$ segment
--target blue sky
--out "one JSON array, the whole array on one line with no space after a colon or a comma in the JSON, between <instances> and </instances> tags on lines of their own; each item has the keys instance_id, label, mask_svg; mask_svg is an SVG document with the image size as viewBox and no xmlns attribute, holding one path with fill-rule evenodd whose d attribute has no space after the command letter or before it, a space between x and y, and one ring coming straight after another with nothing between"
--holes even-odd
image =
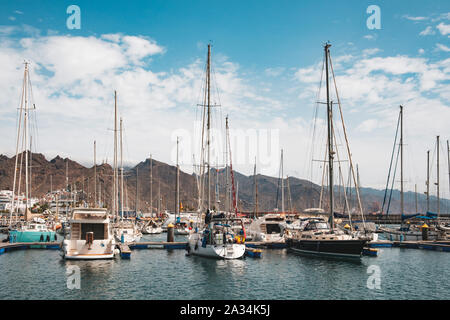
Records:
<instances>
[{"instance_id":1,"label":"blue sky","mask_svg":"<svg viewBox=\"0 0 450 320\"><path fill-rule=\"evenodd\" d=\"M347 1L273 1L269 0L223 1L133 1L129 4L121 1L100 1L26 1L2 2L0 17L4 24L27 24L44 31L53 30L66 34L87 36L108 33L121 33L150 36L169 49L163 60L176 68L189 62L193 55L199 55L198 41L205 43L212 40L219 51L250 68L265 68L272 65L289 67L297 66L299 62L307 65L317 61L317 44L330 39L335 45L335 54L339 54L348 50L346 43L353 42L357 48L363 49L369 45L363 35L376 34L386 54L407 53L416 52L420 47L432 45L432 39L415 37L421 30L422 26L417 23L407 23L403 16L428 16L447 11L450 6L447 1ZM64 12L70 4L76 4L81 8L82 18L82 30L67 30L65 23L68 15ZM380 5L382 16L382 30L368 30L366 26L366 8L372 4ZM25 14L15 14L16 9ZM15 21L8 20L9 17L16 17Z\"/></svg>"},{"instance_id":2,"label":"blue sky","mask_svg":"<svg viewBox=\"0 0 450 320\"><path fill-rule=\"evenodd\" d=\"M285 149L286 168L289 174L308 178L308 141L323 52L322 45L328 39L332 44L332 52L355 161L359 162L363 184L379 187L383 185L387 170L399 103L405 104L411 143L410 181L423 185L425 153L428 148L432 148L436 134L441 134L444 143L450 136L445 120L449 117L449 50L450 3L446 1L223 1L166 1L12 1L0 3L0 64L8 70L0 83L1 93L5 98L0 103L0 112L3 116L1 134L6 137L0 145L1 153L12 155L14 148L14 127L8 124L16 117L15 109L19 100L22 59L32 60L32 76L38 101L40 145L38 151L51 156L70 156L88 165L92 139L98 139L103 147L104 158L111 157L111 92L118 89L122 113L128 126L127 138L129 142L127 160L131 163L143 160L152 152L157 159L168 162L173 160L173 132L192 131L192 122L198 119L195 108L200 91L207 42L213 43L213 57L224 114L228 113L235 129L279 130L279 147ZM66 26L66 8L73 3L81 8L81 30L68 30ZM369 30L366 25L368 5L377 4L381 10L381 30ZM237 162L236 167L249 175L252 171L253 155ZM81 122L92 129L81 134L78 126ZM265 173L276 175L273 164ZM186 159L185 169L191 166ZM62 138L54 140L55 133Z\"/></svg>"}]
</instances>

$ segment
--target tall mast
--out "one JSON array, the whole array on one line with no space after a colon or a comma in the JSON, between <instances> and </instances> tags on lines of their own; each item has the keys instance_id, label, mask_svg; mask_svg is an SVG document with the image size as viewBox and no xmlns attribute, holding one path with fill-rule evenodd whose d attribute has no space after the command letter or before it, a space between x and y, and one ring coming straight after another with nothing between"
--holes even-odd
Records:
<instances>
[{"instance_id":1,"label":"tall mast","mask_svg":"<svg viewBox=\"0 0 450 320\"><path fill-rule=\"evenodd\" d=\"M216 162L215 175L216 179L215 186L215 197L216 211L219 212L220 210L219 205L220 201L219 186L219 173L218 158L216 158Z\"/></svg>"},{"instance_id":2,"label":"tall mast","mask_svg":"<svg viewBox=\"0 0 450 320\"><path fill-rule=\"evenodd\" d=\"M207 161L208 183L208 210L210 210L210 202L211 198L210 191L211 178L210 175L210 128L211 124L210 99L210 64L211 50L211 46L209 43L208 46L207 69L207 125Z\"/></svg>"},{"instance_id":3,"label":"tall mast","mask_svg":"<svg viewBox=\"0 0 450 320\"><path fill-rule=\"evenodd\" d=\"M281 149L281 203L281 210L283 214L285 212L284 197L284 175L283 154L283 149Z\"/></svg>"},{"instance_id":4,"label":"tall mast","mask_svg":"<svg viewBox=\"0 0 450 320\"><path fill-rule=\"evenodd\" d=\"M121 219L123 220L124 211L123 210L124 196L123 192L124 188L123 163L123 125L122 118L120 118L120 162L121 182L121 187L120 191L121 199L120 203Z\"/></svg>"},{"instance_id":5,"label":"tall mast","mask_svg":"<svg viewBox=\"0 0 450 320\"><path fill-rule=\"evenodd\" d=\"M437 214L439 218L440 212L440 187L439 178L440 174L439 170L440 158L439 160L440 152L440 144L439 140L440 138L441 137L437 136L437 184L436 182L437 188Z\"/></svg>"},{"instance_id":6,"label":"tall mast","mask_svg":"<svg viewBox=\"0 0 450 320\"><path fill-rule=\"evenodd\" d=\"M236 215L237 215L238 208L239 198L239 183L237 180L236 185L236 202L235 207L236 205L235 209L236 207L235 211Z\"/></svg>"},{"instance_id":7,"label":"tall mast","mask_svg":"<svg viewBox=\"0 0 450 320\"><path fill-rule=\"evenodd\" d=\"M158 181L158 214L162 213L161 212L161 202L160 187L160 178Z\"/></svg>"},{"instance_id":8,"label":"tall mast","mask_svg":"<svg viewBox=\"0 0 450 320\"><path fill-rule=\"evenodd\" d=\"M429 162L430 158L430 150L427 150L427 173L426 190L427 190L426 193L427 213L430 209L429 204L429 186L430 168Z\"/></svg>"},{"instance_id":9,"label":"tall mast","mask_svg":"<svg viewBox=\"0 0 450 320\"><path fill-rule=\"evenodd\" d=\"M11 226L13 213L14 211L15 205L16 183L18 167L19 149L19 143L21 135L22 125L22 118L24 107L23 103L25 98L25 88L27 84L28 63L25 62L24 74L21 99L19 115L19 120L17 132L16 149L15 165L14 170L13 193L11 203L10 217L9 226ZM19 180L17 194L17 198L19 198L20 182L21 175L19 175ZM19 199L16 200L19 201Z\"/></svg>"},{"instance_id":10,"label":"tall mast","mask_svg":"<svg viewBox=\"0 0 450 320\"><path fill-rule=\"evenodd\" d=\"M417 188L417 184L415 184L415 213L418 213L418 201Z\"/></svg>"},{"instance_id":11,"label":"tall mast","mask_svg":"<svg viewBox=\"0 0 450 320\"><path fill-rule=\"evenodd\" d=\"M138 167L136 167L136 199L135 203L136 217L138 212L139 206L139 195L138 180L139 170L138 172Z\"/></svg>"},{"instance_id":12,"label":"tall mast","mask_svg":"<svg viewBox=\"0 0 450 320\"><path fill-rule=\"evenodd\" d=\"M153 182L152 171L152 155L150 155L150 213L153 214L153 209L152 192L152 186Z\"/></svg>"},{"instance_id":13,"label":"tall mast","mask_svg":"<svg viewBox=\"0 0 450 320\"><path fill-rule=\"evenodd\" d=\"M175 214L176 216L180 214L179 209L179 203L180 205L179 198L179 162L178 164L179 158L179 138L177 135L177 148L176 167L176 188L175 207Z\"/></svg>"},{"instance_id":14,"label":"tall mast","mask_svg":"<svg viewBox=\"0 0 450 320\"><path fill-rule=\"evenodd\" d=\"M116 219L117 219L118 206L117 205L118 181L117 172L117 94L115 90L114 93L114 103L115 101L114 108L114 149L113 170L113 214Z\"/></svg>"},{"instance_id":15,"label":"tall mast","mask_svg":"<svg viewBox=\"0 0 450 320\"><path fill-rule=\"evenodd\" d=\"M400 134L401 132L400 139L400 156L401 162L400 160L401 169L400 173L401 193L401 213L403 216L404 212L404 189L403 182L404 184L403 177L403 106L400 105L400 129L401 127Z\"/></svg>"},{"instance_id":16,"label":"tall mast","mask_svg":"<svg viewBox=\"0 0 450 320\"><path fill-rule=\"evenodd\" d=\"M290 188L289 177L288 175L286 179L288 192L288 197L290 209L290 213L293 214L294 212L292 202L291 192Z\"/></svg>"},{"instance_id":17,"label":"tall mast","mask_svg":"<svg viewBox=\"0 0 450 320\"><path fill-rule=\"evenodd\" d=\"M96 142L94 139L94 207L96 207L98 206L97 199L97 182L96 165Z\"/></svg>"},{"instance_id":18,"label":"tall mast","mask_svg":"<svg viewBox=\"0 0 450 320\"><path fill-rule=\"evenodd\" d=\"M25 89L25 105L24 112L25 110L24 125L24 135L25 157L25 177L26 201L25 212L27 212L28 208L29 201L28 178L28 148L27 144L28 128L28 119L29 113L28 102L28 87L26 84ZM25 66L26 70L26 74L28 77L28 66L27 62Z\"/></svg>"},{"instance_id":19,"label":"tall mast","mask_svg":"<svg viewBox=\"0 0 450 320\"><path fill-rule=\"evenodd\" d=\"M447 140L447 149L448 165L449 181L449 192L450 190L450 151L449 140Z\"/></svg>"},{"instance_id":20,"label":"tall mast","mask_svg":"<svg viewBox=\"0 0 450 320\"><path fill-rule=\"evenodd\" d=\"M334 229L334 199L333 194L334 190L333 185L333 160L334 156L333 145L333 130L332 123L333 119L332 110L332 102L330 102L329 83L329 72L328 67L329 69L328 63L329 47L331 47L330 43L326 43L324 47L325 53L326 75L326 81L327 103L327 110L328 118L327 116L328 128L328 153L329 181L329 188L330 206L330 210L331 228Z\"/></svg>"},{"instance_id":21,"label":"tall mast","mask_svg":"<svg viewBox=\"0 0 450 320\"><path fill-rule=\"evenodd\" d=\"M225 212L230 212L231 208L230 201L231 197L230 196L230 192L229 175L230 175L228 163L228 147L229 149L228 143L229 143L228 139L228 135L226 135L225 140L226 138L225 145L226 149L225 152L225 156L226 180L225 202ZM226 117L226 123L228 123L228 114Z\"/></svg>"},{"instance_id":22,"label":"tall mast","mask_svg":"<svg viewBox=\"0 0 450 320\"><path fill-rule=\"evenodd\" d=\"M232 164L232 157L231 148L229 145L230 167L231 184L233 203L233 207L235 215L236 217L238 212L237 203L237 193L235 188L235 184L234 175ZM226 120L226 130L227 140L230 145L229 129L228 118L228 116L227 115Z\"/></svg>"},{"instance_id":23,"label":"tall mast","mask_svg":"<svg viewBox=\"0 0 450 320\"><path fill-rule=\"evenodd\" d=\"M66 188L67 192L69 188L69 184L68 180L69 182L68 175L68 159L66 159Z\"/></svg>"},{"instance_id":24,"label":"tall mast","mask_svg":"<svg viewBox=\"0 0 450 320\"><path fill-rule=\"evenodd\" d=\"M258 208L258 202L257 187L256 164L256 157L255 157L254 174L254 178L255 196L255 201L254 214L255 218L257 216Z\"/></svg>"},{"instance_id":25,"label":"tall mast","mask_svg":"<svg viewBox=\"0 0 450 320\"><path fill-rule=\"evenodd\" d=\"M30 173L29 174L30 179L29 184L29 190L30 206L31 206L32 188L32 165L33 167L32 160L32 136L30 136L30 164L29 169Z\"/></svg>"}]
</instances>

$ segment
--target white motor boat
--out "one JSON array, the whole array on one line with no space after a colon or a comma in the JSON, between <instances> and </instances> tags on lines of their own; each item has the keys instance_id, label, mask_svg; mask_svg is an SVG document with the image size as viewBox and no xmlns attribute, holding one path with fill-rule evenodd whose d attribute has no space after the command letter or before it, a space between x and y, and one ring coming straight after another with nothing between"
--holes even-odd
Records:
<instances>
[{"instance_id":1,"label":"white motor boat","mask_svg":"<svg viewBox=\"0 0 450 320\"><path fill-rule=\"evenodd\" d=\"M284 236L286 228L286 224L285 217L279 214L268 214L263 217L257 219L251 223L248 232L254 241L273 242L284 242L285 238Z\"/></svg>"},{"instance_id":2,"label":"white motor boat","mask_svg":"<svg viewBox=\"0 0 450 320\"><path fill-rule=\"evenodd\" d=\"M67 237L63 242L61 253L65 259L79 260L96 259L110 259L114 257L114 252L116 243L113 235L109 218L106 209L100 208L75 208L72 213L72 217L69 221L70 225L70 232Z\"/></svg>"}]
</instances>

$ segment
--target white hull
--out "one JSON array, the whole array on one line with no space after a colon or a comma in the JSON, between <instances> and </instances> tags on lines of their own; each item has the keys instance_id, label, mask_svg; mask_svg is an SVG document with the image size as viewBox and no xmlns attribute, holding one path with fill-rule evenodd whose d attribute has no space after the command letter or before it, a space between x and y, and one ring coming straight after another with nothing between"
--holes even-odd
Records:
<instances>
[{"instance_id":1,"label":"white hull","mask_svg":"<svg viewBox=\"0 0 450 320\"><path fill-rule=\"evenodd\" d=\"M201 236L198 234L192 234L189 240L189 253L193 255L211 258L218 259L238 259L243 257L245 253L245 244L230 243L219 245L213 245L207 244L204 248L202 245Z\"/></svg>"},{"instance_id":2,"label":"white hull","mask_svg":"<svg viewBox=\"0 0 450 320\"><path fill-rule=\"evenodd\" d=\"M124 234L123 237L123 241L124 243L139 242L142 236L142 234ZM117 242L122 242L122 235L120 234L121 235L116 235L116 238Z\"/></svg>"},{"instance_id":3,"label":"white hull","mask_svg":"<svg viewBox=\"0 0 450 320\"><path fill-rule=\"evenodd\" d=\"M285 238L284 235L282 236L279 234L274 234L256 233L251 233L251 238L255 241L264 242L268 242L272 243L276 242L283 243L285 242Z\"/></svg>"},{"instance_id":4,"label":"white hull","mask_svg":"<svg viewBox=\"0 0 450 320\"><path fill-rule=\"evenodd\" d=\"M419 231L403 231L391 230L383 229L383 233L385 236L387 240L394 241L422 241L422 233ZM428 240L437 240L438 237L436 232L429 232L428 235Z\"/></svg>"},{"instance_id":5,"label":"white hull","mask_svg":"<svg viewBox=\"0 0 450 320\"><path fill-rule=\"evenodd\" d=\"M175 228L174 233L176 235L189 235L190 231L189 229L179 229Z\"/></svg>"},{"instance_id":6,"label":"white hull","mask_svg":"<svg viewBox=\"0 0 450 320\"><path fill-rule=\"evenodd\" d=\"M158 234L162 233L162 228L160 227L155 227L157 228L151 227L144 227L142 231L143 234Z\"/></svg>"},{"instance_id":7,"label":"white hull","mask_svg":"<svg viewBox=\"0 0 450 320\"><path fill-rule=\"evenodd\" d=\"M89 245L87 245L85 240L63 240L62 254L65 260L84 260L105 259L109 259L114 258L115 241L112 239L110 240L94 240L89 249Z\"/></svg>"},{"instance_id":8,"label":"white hull","mask_svg":"<svg viewBox=\"0 0 450 320\"><path fill-rule=\"evenodd\" d=\"M131 227L127 226L125 227L116 227L115 231L114 232L116 241L120 243L122 242L122 236L123 238L123 243L139 242L142 236L142 233L134 226Z\"/></svg>"},{"instance_id":9,"label":"white hull","mask_svg":"<svg viewBox=\"0 0 450 320\"><path fill-rule=\"evenodd\" d=\"M109 259L113 259L114 257L114 253L110 254L103 254L97 255L93 254L83 255L69 256L65 256L63 257L67 260L90 260Z\"/></svg>"}]
</instances>

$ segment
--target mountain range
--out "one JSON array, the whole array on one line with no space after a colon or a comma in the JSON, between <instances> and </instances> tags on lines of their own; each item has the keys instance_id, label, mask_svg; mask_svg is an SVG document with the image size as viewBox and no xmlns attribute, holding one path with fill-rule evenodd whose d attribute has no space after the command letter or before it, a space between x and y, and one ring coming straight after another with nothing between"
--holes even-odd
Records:
<instances>
[{"instance_id":1,"label":"mountain range","mask_svg":"<svg viewBox=\"0 0 450 320\"><path fill-rule=\"evenodd\" d=\"M103 203L110 204L113 184L113 171L111 165L105 163L88 168L70 159L57 156L48 161L42 153L28 154L31 159L31 197L40 197L53 190L68 188L83 193L86 200L93 201L94 197L94 174L96 170L97 182L97 198L101 198ZM150 194L150 158L124 171L124 205L133 211L137 207L141 211L148 212L150 208L151 198L155 209L158 205L158 194L161 194L161 207L170 211L175 211L176 167L153 159L152 164L152 198ZM233 170L239 211L250 212L255 211L255 180L257 186L258 212L270 212L277 208L281 212L281 186L280 179L259 174L247 176ZM285 211L292 210L300 211L304 209L319 206L321 186L306 180L294 177L290 177L284 180L285 194ZM197 208L198 202L198 176L184 172L180 170L180 200L184 209L193 210ZM211 185L210 198L214 208L224 209L226 200L225 189L227 169L211 169ZM363 187L360 192L365 213L380 211L386 191ZM0 190L12 190L14 177L15 156L10 158L4 155L0 155ZM405 192L405 213L414 213L416 209L414 192ZM398 213L400 209L400 194L399 190L393 190L390 208L390 213ZM344 204L342 187L335 186L336 211L342 211ZM426 212L426 196L422 194L417 194L418 212ZM350 208L357 207L354 188L346 190L349 197ZM441 212L447 212L450 208L450 201L446 199L440 199ZM436 197L430 196L430 211L436 211L437 203ZM323 208L327 208L328 193L325 187L323 193ZM21 194L25 188L25 173L22 169ZM20 154L18 160L24 162L24 154ZM218 186L218 198L216 194L216 181Z\"/></svg>"}]
</instances>

